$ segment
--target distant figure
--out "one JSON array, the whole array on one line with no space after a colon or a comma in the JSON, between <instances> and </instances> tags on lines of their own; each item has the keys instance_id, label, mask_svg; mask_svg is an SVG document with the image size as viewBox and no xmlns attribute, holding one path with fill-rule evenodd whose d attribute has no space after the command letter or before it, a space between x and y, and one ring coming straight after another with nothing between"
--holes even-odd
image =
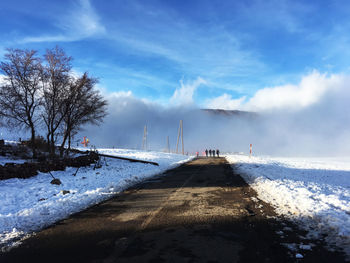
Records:
<instances>
[{"instance_id":1,"label":"distant figure","mask_svg":"<svg viewBox=\"0 0 350 263\"><path fill-rule=\"evenodd\" d=\"M219 150L217 148L216 152L218 158L219 156Z\"/></svg>"},{"instance_id":2,"label":"distant figure","mask_svg":"<svg viewBox=\"0 0 350 263\"><path fill-rule=\"evenodd\" d=\"M212 154L214 158L215 156L215 150L212 150Z\"/></svg>"},{"instance_id":3,"label":"distant figure","mask_svg":"<svg viewBox=\"0 0 350 263\"><path fill-rule=\"evenodd\" d=\"M205 152L207 158L208 156L208 150L206 148Z\"/></svg>"},{"instance_id":4,"label":"distant figure","mask_svg":"<svg viewBox=\"0 0 350 263\"><path fill-rule=\"evenodd\" d=\"M210 148L209 153L210 158L212 155L212 150Z\"/></svg>"},{"instance_id":5,"label":"distant figure","mask_svg":"<svg viewBox=\"0 0 350 263\"><path fill-rule=\"evenodd\" d=\"M196 157L199 157L199 152L197 150L196 155Z\"/></svg>"}]
</instances>

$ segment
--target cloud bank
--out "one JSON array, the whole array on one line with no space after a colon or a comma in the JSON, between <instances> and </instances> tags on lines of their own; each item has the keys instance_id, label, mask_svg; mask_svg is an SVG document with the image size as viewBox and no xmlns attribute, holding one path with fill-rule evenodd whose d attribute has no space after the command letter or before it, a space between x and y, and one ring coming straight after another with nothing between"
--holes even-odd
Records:
<instances>
[{"instance_id":1,"label":"cloud bank","mask_svg":"<svg viewBox=\"0 0 350 263\"><path fill-rule=\"evenodd\" d=\"M323 101L325 96L332 93L342 93L346 92L346 86L349 81L350 77L345 75L337 74L330 75L322 74L317 71L313 71L313 72L303 77L302 78L299 84L295 85L290 84L273 87L267 87L259 90L250 98L248 100L245 96L234 100L230 95L226 94L212 99L208 101L208 106L214 108L219 108L231 110L239 109L251 111L272 111L279 110L298 111L309 107Z\"/></svg>"},{"instance_id":2,"label":"cloud bank","mask_svg":"<svg viewBox=\"0 0 350 263\"><path fill-rule=\"evenodd\" d=\"M281 155L286 156L332 156L345 154L350 155L350 110L347 105L350 100L350 76L344 75L327 75L313 72L303 78L298 85L288 85L268 88L260 90L250 99L244 99L232 100L228 95L224 95L212 101L212 106L220 106L213 102L222 103L233 107L240 106L246 109L260 109L256 114L231 116L212 114L192 107L188 107L184 104L167 107L148 101L138 99L130 92L111 93L108 98L110 104L108 116L101 127L89 127L79 135L88 135L94 144L101 146L112 146L124 148L141 148L144 124L148 127L149 149L161 150L166 148L166 139L169 135L171 149L175 150L179 121L184 120L184 133L186 152L202 151L206 148L217 148L227 152L248 152L250 143L252 142L255 154ZM200 84L204 83L201 78L189 84L189 90L185 92L184 84L175 92L173 98L181 98L187 94L192 98L193 92ZM185 99L181 102L192 102Z\"/></svg>"}]
</instances>

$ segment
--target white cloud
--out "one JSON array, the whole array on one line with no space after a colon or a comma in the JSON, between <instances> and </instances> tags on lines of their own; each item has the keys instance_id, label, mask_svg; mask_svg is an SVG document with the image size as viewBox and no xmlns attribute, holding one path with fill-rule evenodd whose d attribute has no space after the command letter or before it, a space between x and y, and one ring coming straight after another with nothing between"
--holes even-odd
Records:
<instances>
[{"instance_id":1,"label":"white cloud","mask_svg":"<svg viewBox=\"0 0 350 263\"><path fill-rule=\"evenodd\" d=\"M42 35L44 36L26 37L19 42L22 43L32 43L49 42L58 42L73 41L72 38L67 37L69 36L61 35L52 36L46 35Z\"/></svg>"},{"instance_id":2,"label":"white cloud","mask_svg":"<svg viewBox=\"0 0 350 263\"><path fill-rule=\"evenodd\" d=\"M5 75L0 74L0 85L2 85L6 84L6 79Z\"/></svg>"},{"instance_id":3,"label":"white cloud","mask_svg":"<svg viewBox=\"0 0 350 263\"><path fill-rule=\"evenodd\" d=\"M66 16L61 15L63 14L58 14L57 18L58 22L56 23L57 27L64 31L63 33L54 35L46 35L30 37L26 37L19 42L23 43L44 42L68 42L75 41L93 36L98 35L104 34L106 31L104 26L100 23L100 19L91 5L90 0L79 0L76 7Z\"/></svg>"},{"instance_id":4,"label":"white cloud","mask_svg":"<svg viewBox=\"0 0 350 263\"><path fill-rule=\"evenodd\" d=\"M121 91L117 92L113 92L108 95L112 98L118 98L133 97L132 91Z\"/></svg>"},{"instance_id":5,"label":"white cloud","mask_svg":"<svg viewBox=\"0 0 350 263\"><path fill-rule=\"evenodd\" d=\"M232 96L228 94L224 93L224 94L220 96L213 99L207 101L207 105L206 106L207 108L216 109L235 110L239 109L246 97L242 97L238 99L232 99Z\"/></svg>"},{"instance_id":6,"label":"white cloud","mask_svg":"<svg viewBox=\"0 0 350 263\"><path fill-rule=\"evenodd\" d=\"M344 75L332 75L328 76L315 71L310 74L302 78L301 82L297 85L288 85L266 88L260 90L243 106L247 109L262 110L287 109L292 110L298 110L312 105L318 102L329 90L337 88L344 83Z\"/></svg>"},{"instance_id":7,"label":"white cloud","mask_svg":"<svg viewBox=\"0 0 350 263\"><path fill-rule=\"evenodd\" d=\"M207 106L211 108L234 109L240 109L254 111L292 110L291 111L301 110L317 103L323 99L329 91L341 88L349 82L349 76L338 74L334 74L329 76L326 74L321 74L317 71L313 71L312 73L302 78L299 84L295 85L291 84L283 85L284 86L269 87L258 90L253 97L248 100L244 97L233 99L229 94L224 94L207 102Z\"/></svg>"},{"instance_id":8,"label":"white cloud","mask_svg":"<svg viewBox=\"0 0 350 263\"><path fill-rule=\"evenodd\" d=\"M181 81L180 79L180 88L176 89L173 95L170 100L170 103L174 105L180 106L181 105L189 105L193 104L193 95L196 89L202 84L206 84L206 81L200 77L197 78L197 79L189 83L184 84L182 79Z\"/></svg>"}]
</instances>

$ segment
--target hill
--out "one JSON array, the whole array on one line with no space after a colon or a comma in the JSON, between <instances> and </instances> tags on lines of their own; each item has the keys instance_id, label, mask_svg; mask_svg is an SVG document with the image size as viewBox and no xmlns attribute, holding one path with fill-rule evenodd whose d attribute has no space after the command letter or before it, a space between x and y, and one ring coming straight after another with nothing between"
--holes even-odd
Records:
<instances>
[{"instance_id":1,"label":"hill","mask_svg":"<svg viewBox=\"0 0 350 263\"><path fill-rule=\"evenodd\" d=\"M257 117L258 115L257 113L253 112L236 110L232 110L216 109L200 109L205 112L213 115L230 116L248 117L250 118L253 117Z\"/></svg>"}]
</instances>

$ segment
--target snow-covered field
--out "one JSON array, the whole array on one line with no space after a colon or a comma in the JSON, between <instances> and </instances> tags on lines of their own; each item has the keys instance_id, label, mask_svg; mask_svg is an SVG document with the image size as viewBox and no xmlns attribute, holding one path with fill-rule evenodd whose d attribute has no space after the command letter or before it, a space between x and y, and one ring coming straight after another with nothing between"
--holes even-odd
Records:
<instances>
[{"instance_id":1,"label":"snow-covered field","mask_svg":"<svg viewBox=\"0 0 350 263\"><path fill-rule=\"evenodd\" d=\"M298 221L305 228L309 230L309 234L317 238L325 234L326 240L330 245L334 244L344 248L345 252L350 256L350 158L288 158L250 157L242 155L228 155L227 158L229 162L237 168L243 177L257 192L260 199L273 205L276 209L277 213Z\"/></svg>"},{"instance_id":2,"label":"snow-covered field","mask_svg":"<svg viewBox=\"0 0 350 263\"><path fill-rule=\"evenodd\" d=\"M15 245L22 238L51 224L83 209L107 199L131 185L176 166L192 158L190 157L181 155L158 152L147 152L131 150L109 149L98 149L100 153L158 162L160 166L155 166L150 164L136 163L132 163L128 161L106 158L107 163L102 159L103 166L99 169L93 170L93 166L80 168L76 176L72 176L78 168L68 168L64 171L58 171L52 172L53 176L59 179L63 183L59 186L50 184L52 177L47 173L40 173L36 176L28 179L12 179L0 181L0 247Z\"/></svg>"}]
</instances>

